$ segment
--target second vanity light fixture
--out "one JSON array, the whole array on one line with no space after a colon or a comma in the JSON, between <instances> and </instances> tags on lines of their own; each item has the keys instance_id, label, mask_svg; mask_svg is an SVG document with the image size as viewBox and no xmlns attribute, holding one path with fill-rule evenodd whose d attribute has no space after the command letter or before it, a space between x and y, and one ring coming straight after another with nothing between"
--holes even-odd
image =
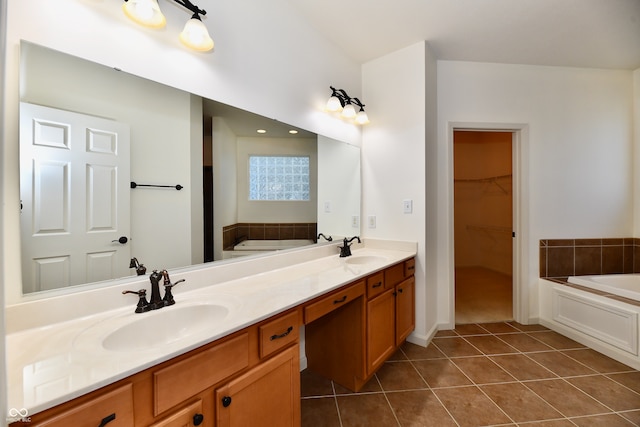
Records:
<instances>
[{"instance_id":1,"label":"second vanity light fixture","mask_svg":"<svg viewBox=\"0 0 640 427\"><path fill-rule=\"evenodd\" d=\"M199 8L188 0L172 0L175 2L188 9L193 15L186 24L179 36L180 41L189 48L200 51L208 51L213 49L214 43L209 34L206 27L201 20L200 15L206 15L206 11ZM125 15L137 23L144 26L154 28L163 28L166 24L166 18L162 13L158 4L157 0L124 0L122 7Z\"/></svg>"},{"instance_id":2,"label":"second vanity light fixture","mask_svg":"<svg viewBox=\"0 0 640 427\"><path fill-rule=\"evenodd\" d=\"M341 117L347 119L353 119L355 123L362 125L369 123L369 119L364 109L364 104L357 98L352 98L342 89L337 89L330 85L332 92L326 106L326 109L331 112L341 112ZM355 106L359 106L359 111L356 112Z\"/></svg>"}]
</instances>

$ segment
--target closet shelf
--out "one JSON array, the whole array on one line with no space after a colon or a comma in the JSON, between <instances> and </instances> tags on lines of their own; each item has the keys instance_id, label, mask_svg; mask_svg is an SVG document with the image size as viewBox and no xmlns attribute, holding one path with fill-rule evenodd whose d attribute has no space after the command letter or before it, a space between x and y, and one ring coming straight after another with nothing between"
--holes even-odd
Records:
<instances>
[{"instance_id":1,"label":"closet shelf","mask_svg":"<svg viewBox=\"0 0 640 427\"><path fill-rule=\"evenodd\" d=\"M511 179L512 177L511 173L506 175L492 176L491 177L471 179L454 179L454 183L482 183L495 184L504 194L508 194L509 190L505 188L497 181L503 179Z\"/></svg>"}]
</instances>

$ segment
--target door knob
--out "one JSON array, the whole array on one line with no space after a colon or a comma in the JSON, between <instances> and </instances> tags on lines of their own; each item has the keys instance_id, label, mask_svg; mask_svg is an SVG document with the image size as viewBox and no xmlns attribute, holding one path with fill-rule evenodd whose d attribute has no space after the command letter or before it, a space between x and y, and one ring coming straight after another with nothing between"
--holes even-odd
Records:
<instances>
[{"instance_id":1,"label":"door knob","mask_svg":"<svg viewBox=\"0 0 640 427\"><path fill-rule=\"evenodd\" d=\"M120 238L116 240L112 240L112 242L117 242L121 244L126 244L128 242L128 238L125 236L121 236Z\"/></svg>"}]
</instances>

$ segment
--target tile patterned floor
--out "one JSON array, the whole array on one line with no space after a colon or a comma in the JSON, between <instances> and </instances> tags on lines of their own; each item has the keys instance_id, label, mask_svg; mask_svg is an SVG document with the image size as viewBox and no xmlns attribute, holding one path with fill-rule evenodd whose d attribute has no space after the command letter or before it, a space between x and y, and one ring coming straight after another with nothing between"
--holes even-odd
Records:
<instances>
[{"instance_id":1,"label":"tile patterned floor","mask_svg":"<svg viewBox=\"0 0 640 427\"><path fill-rule=\"evenodd\" d=\"M640 426L640 372L585 347L555 332L538 325L527 326L512 322L459 325L454 331L440 331L426 349L408 342L385 364L360 393L354 393L307 370L301 373L302 403L302 426L307 427L398 427L430 426L439 427L513 426L547 427Z\"/></svg>"}]
</instances>

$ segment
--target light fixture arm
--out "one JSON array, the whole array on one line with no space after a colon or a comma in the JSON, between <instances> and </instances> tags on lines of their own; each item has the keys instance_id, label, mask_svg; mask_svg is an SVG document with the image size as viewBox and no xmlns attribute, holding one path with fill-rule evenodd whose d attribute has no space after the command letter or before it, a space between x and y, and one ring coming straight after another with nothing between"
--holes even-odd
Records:
<instances>
[{"instance_id":1,"label":"light fixture arm","mask_svg":"<svg viewBox=\"0 0 640 427\"><path fill-rule=\"evenodd\" d=\"M206 11L202 9L199 8L188 0L172 0L175 2L186 8L191 11L194 15L202 15L206 15ZM199 19L199 16L195 16L193 17Z\"/></svg>"}]
</instances>

